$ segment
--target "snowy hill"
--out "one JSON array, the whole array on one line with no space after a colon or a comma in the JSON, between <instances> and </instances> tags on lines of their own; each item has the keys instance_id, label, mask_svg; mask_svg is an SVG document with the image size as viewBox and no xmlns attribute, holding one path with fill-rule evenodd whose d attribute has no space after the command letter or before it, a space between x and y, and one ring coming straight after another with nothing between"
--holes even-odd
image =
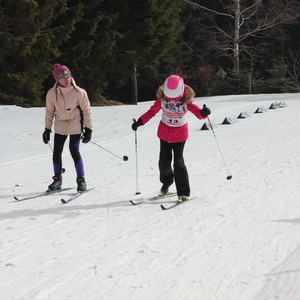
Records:
<instances>
[{"instance_id":1,"label":"snowy hill","mask_svg":"<svg viewBox=\"0 0 300 300\"><path fill-rule=\"evenodd\" d=\"M51 148L43 143L41 137L44 127L44 108L23 108L12 106L0 106L1 133L0 164L1 184L0 239L0 300L106 300L300 300L300 224L299 179L300 159L299 155L300 109L299 94L276 94L197 98L194 102L201 106L205 103L212 111L211 119L217 139L232 179L226 181L227 173L211 130L200 130L204 123L188 113L190 137L186 144L184 156L189 173L193 200L172 210L162 211L159 204L173 202L172 198L144 203L137 206L132 206L128 200L155 196L159 192L158 167L159 142L156 133L160 114L138 130L138 143L137 154L138 178L136 174L136 156L131 120L138 117L149 108L152 102L141 103L136 106L93 107L94 126L93 141L120 157L127 155L130 159L125 162L91 143L82 145L81 151L85 165L87 184L94 190L67 204L61 204L60 199L71 195L73 190L21 202L14 201L13 196L33 195L46 189L52 178ZM63 187L75 187L75 170L67 146L63 158L66 172L63 177ZM221 125L225 117L235 117L247 110L251 116L229 125ZM272 102L285 102L287 107L270 110ZM268 110L264 113L254 114L255 109L264 106ZM141 196L134 195L138 188Z\"/></svg>"}]
</instances>

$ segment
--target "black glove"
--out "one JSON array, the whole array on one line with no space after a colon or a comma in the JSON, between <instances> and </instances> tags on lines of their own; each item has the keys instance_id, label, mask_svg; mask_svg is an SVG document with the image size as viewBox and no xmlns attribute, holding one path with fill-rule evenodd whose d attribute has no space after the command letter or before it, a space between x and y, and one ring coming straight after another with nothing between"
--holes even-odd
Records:
<instances>
[{"instance_id":1,"label":"black glove","mask_svg":"<svg viewBox=\"0 0 300 300\"><path fill-rule=\"evenodd\" d=\"M51 129L49 129L45 128L45 130L43 134L42 133L43 142L46 144L50 141L50 137Z\"/></svg>"},{"instance_id":2,"label":"black glove","mask_svg":"<svg viewBox=\"0 0 300 300\"><path fill-rule=\"evenodd\" d=\"M143 123L140 117L137 121L135 119L134 121L131 127L132 127L132 130L136 131L139 126L143 125Z\"/></svg>"},{"instance_id":3,"label":"black glove","mask_svg":"<svg viewBox=\"0 0 300 300\"><path fill-rule=\"evenodd\" d=\"M207 107L206 106L204 103L202 110L201 108L201 112L202 116L206 117L211 114L211 110Z\"/></svg>"},{"instance_id":4,"label":"black glove","mask_svg":"<svg viewBox=\"0 0 300 300\"><path fill-rule=\"evenodd\" d=\"M88 143L91 139L92 134L92 130L86 127L84 129L84 133L82 135L82 142L84 143Z\"/></svg>"}]
</instances>

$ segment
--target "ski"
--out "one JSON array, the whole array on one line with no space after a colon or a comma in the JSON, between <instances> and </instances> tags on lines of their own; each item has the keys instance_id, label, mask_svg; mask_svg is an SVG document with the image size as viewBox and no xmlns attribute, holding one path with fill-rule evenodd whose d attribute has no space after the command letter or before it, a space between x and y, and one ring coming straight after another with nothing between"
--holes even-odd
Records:
<instances>
[{"instance_id":1,"label":"ski","mask_svg":"<svg viewBox=\"0 0 300 300\"><path fill-rule=\"evenodd\" d=\"M196 197L192 198L187 199L189 200L182 201L178 202L180 201L177 201L174 203L168 206L166 206L162 204L160 206L162 210L168 210L176 207L182 204L189 202L191 200L195 199Z\"/></svg>"},{"instance_id":2,"label":"ski","mask_svg":"<svg viewBox=\"0 0 300 300\"><path fill-rule=\"evenodd\" d=\"M166 198L173 197L177 195L176 193L168 193L166 194L160 194L156 196L146 199L142 199L137 201L131 200L130 201L131 204L134 205L138 205L142 203L144 203L148 201L152 201Z\"/></svg>"},{"instance_id":3,"label":"ski","mask_svg":"<svg viewBox=\"0 0 300 300\"><path fill-rule=\"evenodd\" d=\"M85 191L78 192L73 195L70 197L66 199L65 198L61 198L62 205L63 204L65 204L70 202L76 199L82 195L92 190L93 190L93 188L89 188L91 189L88 189Z\"/></svg>"},{"instance_id":4,"label":"ski","mask_svg":"<svg viewBox=\"0 0 300 300\"><path fill-rule=\"evenodd\" d=\"M50 195L52 194L59 193L65 191L71 190L73 188L62 188L64 189L54 190L49 190L36 194L32 196L31 195L22 197L23 198L20 198L16 196L14 196L14 199L17 201L23 201L37 198Z\"/></svg>"},{"instance_id":5,"label":"ski","mask_svg":"<svg viewBox=\"0 0 300 300\"><path fill-rule=\"evenodd\" d=\"M162 210L168 210L173 208L185 202L186 202L188 201L180 202L177 201L177 202L169 206L164 206L162 203L160 206Z\"/></svg>"}]
</instances>

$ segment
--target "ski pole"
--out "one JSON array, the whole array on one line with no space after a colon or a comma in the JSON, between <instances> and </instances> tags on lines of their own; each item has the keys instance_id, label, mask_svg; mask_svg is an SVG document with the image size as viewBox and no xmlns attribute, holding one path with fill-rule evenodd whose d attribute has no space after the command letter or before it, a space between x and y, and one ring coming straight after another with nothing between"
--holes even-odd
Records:
<instances>
[{"instance_id":1,"label":"ski pole","mask_svg":"<svg viewBox=\"0 0 300 300\"><path fill-rule=\"evenodd\" d=\"M208 121L210 126L216 142L217 146L223 161L227 174L227 178L225 179L229 180L232 179L232 175L230 175L228 169L224 158L221 150L213 127L209 117L207 116ZM206 104L202 105L205 106L205 105Z\"/></svg>"},{"instance_id":2,"label":"ski pole","mask_svg":"<svg viewBox=\"0 0 300 300\"><path fill-rule=\"evenodd\" d=\"M120 159L124 161L127 161L128 160L128 156L125 156L125 155L122 157L119 156L108 150L102 146L92 141L89 142L91 143L102 149L107 152Z\"/></svg>"},{"instance_id":3,"label":"ski pole","mask_svg":"<svg viewBox=\"0 0 300 300\"><path fill-rule=\"evenodd\" d=\"M50 143L48 143L48 144L50 148L52 153L53 153L53 149ZM66 169L65 171L65 168L61 168L61 173L65 173Z\"/></svg>"},{"instance_id":4,"label":"ski pole","mask_svg":"<svg viewBox=\"0 0 300 300\"><path fill-rule=\"evenodd\" d=\"M139 190L138 183L138 153L137 138L137 131L135 131L135 148L136 164L136 190L137 190L135 194L137 195L141 194ZM134 119L131 121L136 122L136 120Z\"/></svg>"}]
</instances>

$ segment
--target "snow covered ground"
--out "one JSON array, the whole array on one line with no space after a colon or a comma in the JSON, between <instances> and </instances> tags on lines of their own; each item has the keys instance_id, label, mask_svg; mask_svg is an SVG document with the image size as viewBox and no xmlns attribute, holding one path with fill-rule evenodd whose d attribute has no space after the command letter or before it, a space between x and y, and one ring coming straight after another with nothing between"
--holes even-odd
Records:
<instances>
[{"instance_id":1,"label":"snow covered ground","mask_svg":"<svg viewBox=\"0 0 300 300\"><path fill-rule=\"evenodd\" d=\"M200 121L188 113L190 136L185 149L185 159L189 174L193 200L172 210L162 211L159 204L173 202L172 198L132 206L128 200L155 196L159 192L158 165L159 142L156 133L160 114L138 130L138 185L136 179L136 156L131 120L138 117L149 108L152 102L141 103L136 106L93 107L94 126L93 141L119 156L127 155L129 159L126 163L91 143L82 145L81 150L85 165L87 182L94 190L65 205L60 202L61 197L67 197L74 191L69 191L21 202L14 201L13 197L37 193L46 189L52 178L51 148L43 143L41 137L44 127L44 108L22 108L14 106L0 106L0 175L1 179L0 214L0 300L7 300L91 300L300 300L300 183L299 179L300 159L300 103L299 94L273 94L269 95L249 95L197 98L194 102L200 105L204 103L212 110L211 121L232 180L226 180L227 172L211 130L200 130L205 121ZM75 187L76 177L72 160L66 146L63 157L66 171L63 177L63 187ZM226 117L236 117L243 111L250 112L250 117L228 125L221 124ZM274 102L285 102L288 107L271 110L270 105ZM268 109L265 113L253 114L261 105ZM140 197L135 195L138 188L141 193Z\"/></svg>"}]
</instances>

